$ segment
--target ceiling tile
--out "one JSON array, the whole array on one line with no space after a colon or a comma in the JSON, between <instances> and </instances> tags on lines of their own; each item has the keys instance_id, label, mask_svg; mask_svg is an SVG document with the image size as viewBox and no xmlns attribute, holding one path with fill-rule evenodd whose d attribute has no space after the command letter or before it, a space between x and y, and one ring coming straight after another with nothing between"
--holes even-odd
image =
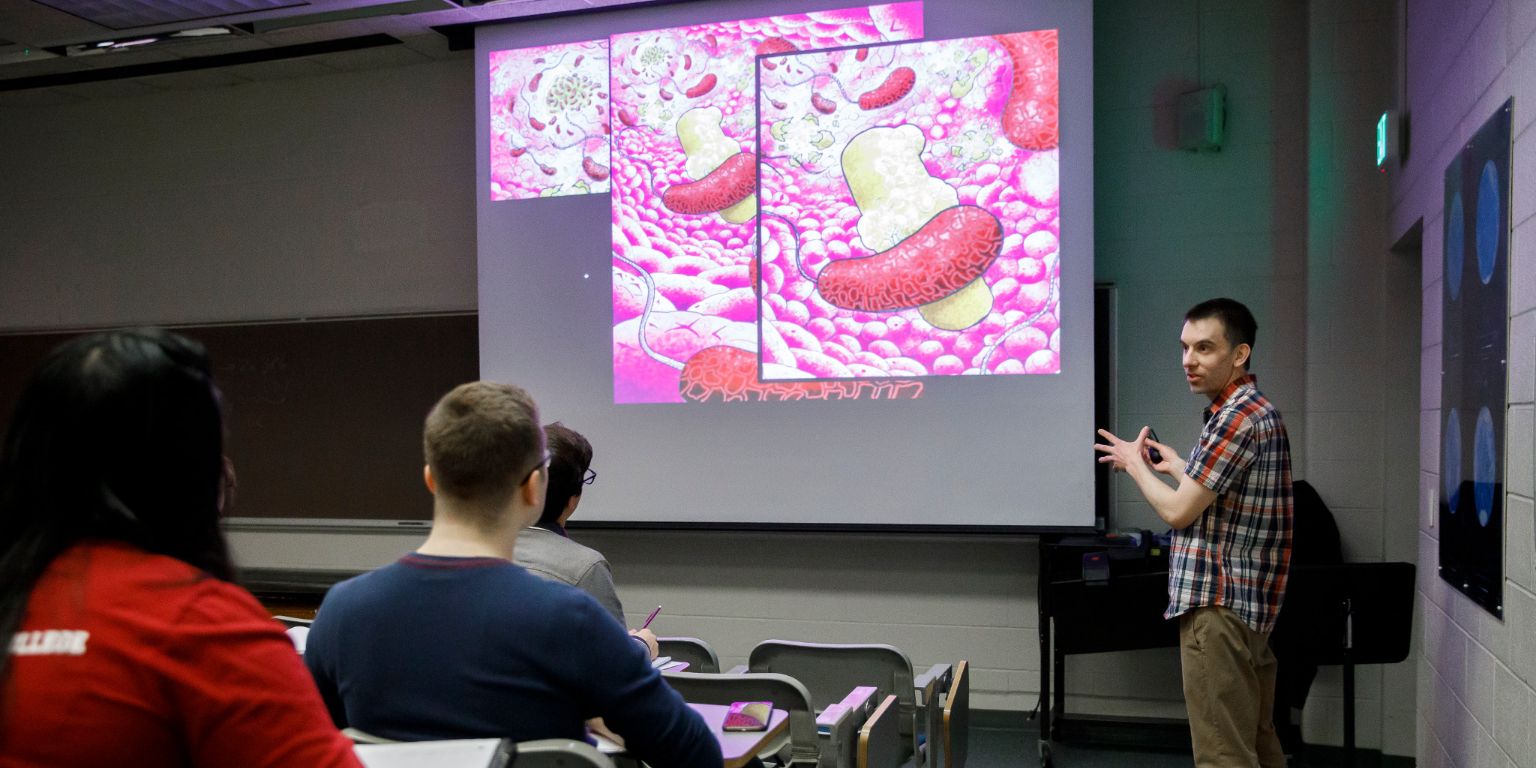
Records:
<instances>
[{"instance_id":1,"label":"ceiling tile","mask_svg":"<svg viewBox=\"0 0 1536 768\"><path fill-rule=\"evenodd\" d=\"M282 80L315 76L334 75L336 70L318 64L315 57L305 57L239 65L227 68L236 74L254 81L271 80Z\"/></svg>"},{"instance_id":2,"label":"ceiling tile","mask_svg":"<svg viewBox=\"0 0 1536 768\"><path fill-rule=\"evenodd\" d=\"M305 0L33 0L39 3L114 30L122 30L170 24L309 5Z\"/></svg>"},{"instance_id":3,"label":"ceiling tile","mask_svg":"<svg viewBox=\"0 0 1536 768\"><path fill-rule=\"evenodd\" d=\"M34 107L53 106L72 103L77 103L85 100L86 96L67 93L60 89L39 89L0 92L0 107Z\"/></svg>"},{"instance_id":4,"label":"ceiling tile","mask_svg":"<svg viewBox=\"0 0 1536 768\"><path fill-rule=\"evenodd\" d=\"M146 82L154 86L168 90L189 90L216 87L226 87L250 82L251 78L238 74L235 67L220 67L159 75L143 78Z\"/></svg>"},{"instance_id":5,"label":"ceiling tile","mask_svg":"<svg viewBox=\"0 0 1536 768\"><path fill-rule=\"evenodd\" d=\"M132 78L83 83L65 86L60 86L55 89L68 94L94 100L140 96L162 92L163 89L152 86L143 78Z\"/></svg>"},{"instance_id":6,"label":"ceiling tile","mask_svg":"<svg viewBox=\"0 0 1536 768\"><path fill-rule=\"evenodd\" d=\"M431 58L402 45L393 45L327 54L315 57L318 63L338 71L353 71L379 69L427 62Z\"/></svg>"}]
</instances>

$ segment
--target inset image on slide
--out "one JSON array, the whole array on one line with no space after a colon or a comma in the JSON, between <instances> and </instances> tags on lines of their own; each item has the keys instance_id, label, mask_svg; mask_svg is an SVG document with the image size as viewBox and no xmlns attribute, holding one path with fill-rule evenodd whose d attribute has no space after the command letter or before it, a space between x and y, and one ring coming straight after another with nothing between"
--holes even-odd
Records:
<instances>
[{"instance_id":1,"label":"inset image on slide","mask_svg":"<svg viewBox=\"0 0 1536 768\"><path fill-rule=\"evenodd\" d=\"M765 387L756 372L760 365L782 366L787 380L798 365L788 341L758 327L757 242L757 55L921 38L922 3L910 2L621 34L611 38L611 92L613 119L613 350L616 403L682 402L686 399L772 399L829 396L830 388L800 391L789 385ZM687 375L685 370L698 354L722 346L700 360L709 362L709 375ZM723 394L702 383L728 380L745 390ZM730 377L717 376L721 361L729 361ZM744 352L750 381L739 377Z\"/></svg>"},{"instance_id":2,"label":"inset image on slide","mask_svg":"<svg viewBox=\"0 0 1536 768\"><path fill-rule=\"evenodd\" d=\"M762 365L763 380L1060 373L1060 250L1058 32L1042 31L773 56L759 58L760 323L765 353L770 340L783 339L793 361Z\"/></svg>"},{"instance_id":3,"label":"inset image on slide","mask_svg":"<svg viewBox=\"0 0 1536 768\"><path fill-rule=\"evenodd\" d=\"M489 52L490 194L493 201L525 199L563 195L608 193L610 152L609 143L608 40L584 42Z\"/></svg>"}]
</instances>

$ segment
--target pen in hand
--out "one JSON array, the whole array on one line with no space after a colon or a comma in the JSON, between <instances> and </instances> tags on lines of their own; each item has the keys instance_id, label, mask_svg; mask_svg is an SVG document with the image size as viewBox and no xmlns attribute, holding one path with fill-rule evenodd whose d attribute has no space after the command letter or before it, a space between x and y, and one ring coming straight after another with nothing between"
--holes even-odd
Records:
<instances>
[{"instance_id":1,"label":"pen in hand","mask_svg":"<svg viewBox=\"0 0 1536 768\"><path fill-rule=\"evenodd\" d=\"M658 605L648 616L642 625L640 629L647 629L659 613L660 613L662 606Z\"/></svg>"}]
</instances>

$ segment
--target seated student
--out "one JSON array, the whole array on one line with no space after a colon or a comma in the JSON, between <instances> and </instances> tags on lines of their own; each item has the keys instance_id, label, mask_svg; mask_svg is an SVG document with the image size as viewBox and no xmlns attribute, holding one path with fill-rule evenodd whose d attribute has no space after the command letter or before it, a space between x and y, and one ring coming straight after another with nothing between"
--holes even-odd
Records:
<instances>
[{"instance_id":1,"label":"seated student","mask_svg":"<svg viewBox=\"0 0 1536 768\"><path fill-rule=\"evenodd\" d=\"M593 453L591 444L584 436L556 421L544 427L550 459L548 470L548 486L542 514L538 521L519 535L513 561L537 575L574 586L593 596L621 625L625 621L621 602L616 593L609 563L600 552L570 539L564 527L581 501L584 487L595 480L597 474L590 469ZM631 635L645 644L653 659L657 654L655 635L648 629L631 630Z\"/></svg>"},{"instance_id":2,"label":"seated student","mask_svg":"<svg viewBox=\"0 0 1536 768\"><path fill-rule=\"evenodd\" d=\"M0 452L0 635L9 651L0 658L0 763L6 766L96 766L114 757L142 766L358 766L350 744L334 727L292 644L251 595L230 582L233 569L218 523L225 487L221 409L202 347L181 337L159 331L121 331L80 337L52 351L25 387Z\"/></svg>"},{"instance_id":3,"label":"seated student","mask_svg":"<svg viewBox=\"0 0 1536 768\"><path fill-rule=\"evenodd\" d=\"M419 549L391 565L336 585L325 598L309 633L305 657L337 724L400 740L486 737L583 739L585 720L598 717L624 738L631 753L650 764L670 768L721 767L721 752L711 731L651 667L645 652L595 600L574 587L540 578L511 562L518 536L542 511L549 458L534 402L525 391L510 385L481 382L458 386L435 405L425 424L426 485L434 496L433 530Z\"/></svg>"}]
</instances>

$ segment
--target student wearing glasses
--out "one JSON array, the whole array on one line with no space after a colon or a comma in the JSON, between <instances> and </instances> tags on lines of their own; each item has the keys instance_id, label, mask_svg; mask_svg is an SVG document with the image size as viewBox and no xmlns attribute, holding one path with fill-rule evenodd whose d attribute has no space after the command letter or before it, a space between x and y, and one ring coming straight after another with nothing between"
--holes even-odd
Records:
<instances>
[{"instance_id":1,"label":"student wearing glasses","mask_svg":"<svg viewBox=\"0 0 1536 768\"><path fill-rule=\"evenodd\" d=\"M544 427L550 459L548 468L549 482L542 514L538 521L519 536L513 561L537 575L577 587L592 596L621 624L625 622L622 604L616 592L609 563L601 553L569 538L564 526L580 504L585 487L595 482L596 474L590 467L593 455L592 445L584 436L556 421ZM653 658L656 654L655 636L648 628L630 633L646 645Z\"/></svg>"},{"instance_id":2,"label":"student wearing glasses","mask_svg":"<svg viewBox=\"0 0 1536 768\"><path fill-rule=\"evenodd\" d=\"M419 549L390 565L336 585L324 599L308 637L305 659L336 724L397 741L505 736L520 741L549 738L584 739L586 721L597 717L625 740L629 753L651 765L679 768L720 768L723 759L713 733L652 668L646 653L592 597L573 587L541 578L511 562L520 535L543 511L550 458L533 399L514 385L478 382L462 385L443 397L427 416L424 433L425 481L433 496L433 529Z\"/></svg>"}]
</instances>

